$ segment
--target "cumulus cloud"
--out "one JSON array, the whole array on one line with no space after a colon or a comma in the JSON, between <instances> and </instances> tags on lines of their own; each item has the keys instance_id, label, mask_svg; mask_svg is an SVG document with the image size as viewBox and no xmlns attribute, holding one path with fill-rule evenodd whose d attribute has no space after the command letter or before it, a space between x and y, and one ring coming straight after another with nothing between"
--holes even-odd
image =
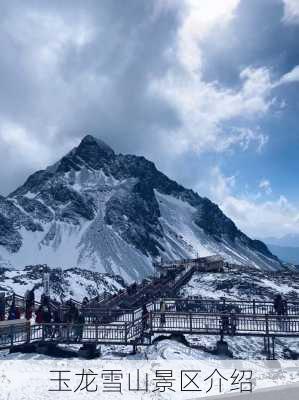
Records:
<instances>
[{"instance_id":1,"label":"cumulus cloud","mask_svg":"<svg viewBox=\"0 0 299 400\"><path fill-rule=\"evenodd\" d=\"M200 70L202 59L200 44L211 30L220 25L224 26L230 22L234 15L236 9L240 2L240 0L227 0L224 2L220 2L216 0L202 0L199 2L196 0L185 0L178 3L174 1L174 6L179 6L179 9L181 17L181 24L178 30L176 48L178 58L183 66L191 73L198 73Z\"/></svg>"},{"instance_id":2,"label":"cumulus cloud","mask_svg":"<svg viewBox=\"0 0 299 400\"><path fill-rule=\"evenodd\" d=\"M283 195L278 196L278 198L271 200L265 200L264 196L258 193L243 193L235 194L237 176L226 177L221 171L219 167L215 167L211 172L209 179L208 191L210 196L220 207L236 224L239 228L252 237L266 237L273 236L280 237L289 233L299 233L299 208L293 204ZM272 191L271 186L269 181L265 179L260 182L259 187L263 192L266 191L269 195Z\"/></svg>"},{"instance_id":3,"label":"cumulus cloud","mask_svg":"<svg viewBox=\"0 0 299 400\"><path fill-rule=\"evenodd\" d=\"M256 143L259 151L268 141L267 135L262 133L256 125L254 129L248 127L244 121L256 121L256 118L267 113L274 101L271 95L273 84L270 71L265 67L255 68L247 67L241 71L240 76L241 87L235 90L222 87L216 82L205 82L201 75L200 63L197 63L197 70L193 69L196 65L178 51L174 68L170 69L164 78L152 82L151 87L152 91L165 99L174 106L180 118L181 126L173 132L169 132L175 139L175 149L179 152L194 150L199 152L204 151L224 151L233 146L238 145L243 149L248 149L251 142ZM242 120L244 126L236 124L236 120ZM167 131L163 133L163 137L167 136Z\"/></svg>"},{"instance_id":4,"label":"cumulus cloud","mask_svg":"<svg viewBox=\"0 0 299 400\"><path fill-rule=\"evenodd\" d=\"M299 4L298 0L282 0L284 4L284 16L283 18L284 22L291 24L298 23L299 23Z\"/></svg>"},{"instance_id":5,"label":"cumulus cloud","mask_svg":"<svg viewBox=\"0 0 299 400\"><path fill-rule=\"evenodd\" d=\"M268 134L263 132L258 124L258 119L266 116L278 103L272 91L282 84L296 81L298 74L297 68L278 79L273 78L271 70L267 67L244 67L239 74L240 85L233 89L222 86L218 81L208 82L204 80L202 70L204 55L201 47L210 31L216 28L220 30L231 22L235 17L240 1L236 0L227 1L220 4L217 0L198 1L194 0L186 0L179 3L174 2L173 7L179 7L181 25L177 32L176 43L168 50L168 55L172 60L172 65L164 76L150 84L151 91L164 99L174 107L180 119L181 125L172 130L160 130L165 143L172 141L174 150L178 153L182 153L190 151L203 152L217 151L222 152L237 146L243 150L247 150L254 145L259 153L269 140Z\"/></svg>"}]
</instances>

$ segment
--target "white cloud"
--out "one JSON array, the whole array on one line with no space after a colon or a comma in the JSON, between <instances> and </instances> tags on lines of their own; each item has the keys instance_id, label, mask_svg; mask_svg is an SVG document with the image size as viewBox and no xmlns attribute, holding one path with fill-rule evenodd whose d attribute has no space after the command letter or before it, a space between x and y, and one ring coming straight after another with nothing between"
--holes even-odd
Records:
<instances>
[{"instance_id":1,"label":"white cloud","mask_svg":"<svg viewBox=\"0 0 299 400\"><path fill-rule=\"evenodd\" d=\"M27 54L28 60L35 69L38 77L48 77L51 72L57 75L57 68L66 50L71 47L78 49L91 42L95 31L89 20L82 17L79 21L71 22L64 19L57 13L47 13L30 10L23 12L21 19L19 13L4 22L3 29L7 31L14 42L25 49ZM18 29L12 30L11 25L17 25Z\"/></svg>"},{"instance_id":2,"label":"white cloud","mask_svg":"<svg viewBox=\"0 0 299 400\"><path fill-rule=\"evenodd\" d=\"M291 83L295 82L299 82L299 65L298 65L295 67L289 72L282 76L278 83L278 84Z\"/></svg>"},{"instance_id":3,"label":"white cloud","mask_svg":"<svg viewBox=\"0 0 299 400\"><path fill-rule=\"evenodd\" d=\"M272 236L281 237L290 233L299 233L299 208L290 202L285 196L281 195L277 198L270 201L264 199L264 196L259 193L258 195L249 193L237 195L235 194L236 176L228 177L224 176L218 167L212 170L210 177L209 184L205 183L205 188L207 187L211 199L217 203L227 216L231 218L242 231L253 237L267 237ZM260 189L272 190L269 180L262 180L259 185ZM199 185L199 192L202 186Z\"/></svg>"},{"instance_id":4,"label":"white cloud","mask_svg":"<svg viewBox=\"0 0 299 400\"><path fill-rule=\"evenodd\" d=\"M180 118L181 126L174 131L161 132L166 148L171 140L175 153L182 153L192 150L198 152L222 152L237 146L245 151L253 144L259 152L268 141L268 136L259 129L258 120L264 116L275 106L282 110L283 100L279 105L272 91L279 85L299 80L299 66L275 81L270 70L265 67L254 68L249 66L244 68L240 73L240 87L231 89L222 86L217 82L206 82L202 75L202 62L205 56L201 50L202 44L211 30L216 28L221 29L229 24L233 20L240 0L229 0L222 2L215 0L183 0L179 3L174 1L172 6L178 8L181 19L181 25L177 33L176 45L169 49L168 55L172 60L172 66L165 74L163 78L152 82L150 90L167 100L175 109ZM164 7L171 7L168 2Z\"/></svg>"},{"instance_id":5,"label":"white cloud","mask_svg":"<svg viewBox=\"0 0 299 400\"><path fill-rule=\"evenodd\" d=\"M259 187L265 194L270 195L272 192L271 184L269 180L265 179L262 179L259 184Z\"/></svg>"},{"instance_id":6,"label":"white cloud","mask_svg":"<svg viewBox=\"0 0 299 400\"><path fill-rule=\"evenodd\" d=\"M210 30L220 26L226 26L234 16L234 12L241 0L226 0L222 2L218 0L160 0L156 3L155 10L155 15L166 11L170 9L174 9L178 12L180 19L180 26L178 30L176 49L171 49L176 52L176 55L185 69L191 73L194 72L198 73L201 66L202 56L200 46L200 42L205 39Z\"/></svg>"},{"instance_id":7,"label":"white cloud","mask_svg":"<svg viewBox=\"0 0 299 400\"><path fill-rule=\"evenodd\" d=\"M267 142L267 136L258 129L243 128L236 126L224 129L222 125L237 119L254 121L257 117L266 114L273 102L270 96L272 85L270 73L266 68L253 69L248 67L241 72L240 77L242 84L240 89L234 90L221 87L216 83L207 83L202 80L199 73L179 70L175 68L169 72L165 78L154 83L151 88L156 93L165 98L174 106L180 117L182 125L181 129L171 133L177 151L182 152L192 149L198 151L224 151L236 145L240 145L243 150L247 150L251 143L256 143L259 151Z\"/></svg>"},{"instance_id":8,"label":"white cloud","mask_svg":"<svg viewBox=\"0 0 299 400\"><path fill-rule=\"evenodd\" d=\"M167 100L174 107L178 114L181 122L181 127L172 132L163 131L161 135L167 145L171 141L176 152L181 153L192 150L198 152L211 151L222 152L238 145L243 150L247 150L253 143L259 152L268 141L268 136L262 132L256 124L256 120L267 113L274 101L271 95L273 84L270 71L265 67L257 68L245 67L240 74L240 87L236 89L223 88L218 82L204 82L202 75L202 63L204 56L201 50L201 45L211 30L216 28L220 29L228 25L233 18L240 2L239 0L227 0L223 3L216 0L185 0L178 3L174 1L173 6L180 10L181 25L177 33L176 45L169 50L168 55L173 60L172 65L163 78L152 82L150 90ZM249 121L253 127L249 128Z\"/></svg>"},{"instance_id":9,"label":"white cloud","mask_svg":"<svg viewBox=\"0 0 299 400\"><path fill-rule=\"evenodd\" d=\"M71 139L60 141L55 128L47 128L47 136L41 136L23 126L11 121L0 119L0 157L2 156L7 161L7 165L12 165L14 169L19 164L27 167L34 168L43 168L57 158L63 155L76 144ZM53 148L55 148L55 157L53 157ZM59 146L56 145L59 141ZM7 176L7 171L4 172Z\"/></svg>"},{"instance_id":10,"label":"white cloud","mask_svg":"<svg viewBox=\"0 0 299 400\"><path fill-rule=\"evenodd\" d=\"M290 24L299 23L299 1L297 0L282 0L284 4L284 14L283 21Z\"/></svg>"},{"instance_id":11,"label":"white cloud","mask_svg":"<svg viewBox=\"0 0 299 400\"><path fill-rule=\"evenodd\" d=\"M23 127L14 123L5 121L0 124L0 139L1 147L5 146L7 150L11 149L17 156L22 158L27 159L34 165L41 162L45 162L49 161L51 149L47 148L47 146L39 141Z\"/></svg>"},{"instance_id":12,"label":"white cloud","mask_svg":"<svg viewBox=\"0 0 299 400\"><path fill-rule=\"evenodd\" d=\"M201 60L202 56L200 52L200 43L206 36L210 30L218 26L224 26L233 18L234 12L239 4L240 0L227 0L224 2L219 2L219 0L186 0L182 2L182 23L178 33L178 56L181 62L189 72L197 72L201 65Z\"/></svg>"}]
</instances>

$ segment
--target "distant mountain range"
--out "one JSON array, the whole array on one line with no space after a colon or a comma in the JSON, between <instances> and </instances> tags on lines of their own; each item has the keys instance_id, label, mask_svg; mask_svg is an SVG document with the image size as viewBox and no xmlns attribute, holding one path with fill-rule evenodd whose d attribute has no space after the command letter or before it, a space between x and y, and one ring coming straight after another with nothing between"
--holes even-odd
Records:
<instances>
[{"instance_id":1,"label":"distant mountain range","mask_svg":"<svg viewBox=\"0 0 299 400\"><path fill-rule=\"evenodd\" d=\"M280 238L272 237L267 237L262 239L267 245L271 252L276 255L282 260L286 262L295 264L299 266L299 234L288 234Z\"/></svg>"},{"instance_id":2,"label":"distant mountain range","mask_svg":"<svg viewBox=\"0 0 299 400\"><path fill-rule=\"evenodd\" d=\"M183 187L156 169L155 165L143 157L132 155L117 154L106 144L92 136L85 136L80 144L52 166L31 175L24 184L6 197L0 196L0 265L8 267L21 268L27 265L46 264L52 267L72 268L78 267L121 276L127 281L140 279L152 272L152 261L160 258L171 259L200 255L221 254L229 261L240 264L254 266L261 269L277 269L281 267L281 261L272 254L263 242L251 239L239 230L231 219L226 216L216 204L192 191Z\"/></svg>"},{"instance_id":3,"label":"distant mountain range","mask_svg":"<svg viewBox=\"0 0 299 400\"><path fill-rule=\"evenodd\" d=\"M268 248L270 249L272 253L278 256L283 261L298 265L299 267L299 247L283 246L268 244Z\"/></svg>"},{"instance_id":4,"label":"distant mountain range","mask_svg":"<svg viewBox=\"0 0 299 400\"><path fill-rule=\"evenodd\" d=\"M263 238L263 241L266 243L273 245L299 248L299 234L287 234L280 238L272 237Z\"/></svg>"}]
</instances>

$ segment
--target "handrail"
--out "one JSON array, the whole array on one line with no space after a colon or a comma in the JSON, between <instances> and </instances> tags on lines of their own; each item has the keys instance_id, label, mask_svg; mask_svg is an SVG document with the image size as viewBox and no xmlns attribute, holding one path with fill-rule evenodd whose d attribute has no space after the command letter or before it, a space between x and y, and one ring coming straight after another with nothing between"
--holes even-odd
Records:
<instances>
[{"instance_id":1,"label":"handrail","mask_svg":"<svg viewBox=\"0 0 299 400\"><path fill-rule=\"evenodd\" d=\"M30 324L29 322L0 325L0 348L9 347L17 344L41 341L48 341L74 343L81 342L112 343L130 345L142 340L146 330L150 336L158 332L180 332L194 334L216 334L263 336L271 335L280 336L299 336L299 316L279 316L240 314L210 313L167 312L152 311L146 317L142 316L131 322L127 321L107 324L91 323L78 324L74 323L52 323Z\"/></svg>"}]
</instances>

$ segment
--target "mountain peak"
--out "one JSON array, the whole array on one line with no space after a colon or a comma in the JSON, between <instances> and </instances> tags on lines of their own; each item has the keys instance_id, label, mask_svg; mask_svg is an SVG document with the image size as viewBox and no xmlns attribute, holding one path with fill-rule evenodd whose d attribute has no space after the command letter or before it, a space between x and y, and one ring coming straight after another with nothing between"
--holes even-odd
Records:
<instances>
[{"instance_id":1,"label":"mountain peak","mask_svg":"<svg viewBox=\"0 0 299 400\"><path fill-rule=\"evenodd\" d=\"M89 134L82 139L78 148L87 147L91 148L96 146L98 151L99 150L100 150L105 153L110 155L115 154L112 148L103 141Z\"/></svg>"},{"instance_id":2,"label":"mountain peak","mask_svg":"<svg viewBox=\"0 0 299 400\"><path fill-rule=\"evenodd\" d=\"M151 261L161 256L166 259L195 257L198 252L204 255L213 254L221 254L226 260L236 264L250 265L263 269L281 269L280 261L262 243L251 239L241 232L229 218L225 216L219 207L207 199L173 181L157 169L152 162L138 156L117 154L104 142L91 135L86 135L80 144L46 170L36 172L28 178L24 185L11 194L9 198L0 198L0 265L4 263L19 266L48 263L52 266L62 265L80 267L86 266L104 272L123 271L124 276L134 280L142 278L152 271Z\"/></svg>"}]
</instances>

